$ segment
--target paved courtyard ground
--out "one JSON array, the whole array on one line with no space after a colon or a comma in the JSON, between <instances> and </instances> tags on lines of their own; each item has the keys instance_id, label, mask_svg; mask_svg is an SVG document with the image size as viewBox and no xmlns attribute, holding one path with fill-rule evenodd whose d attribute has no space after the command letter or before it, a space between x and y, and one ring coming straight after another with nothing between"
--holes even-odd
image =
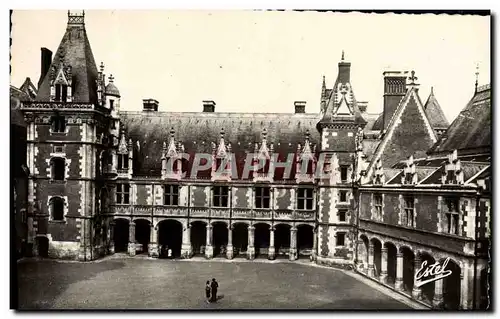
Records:
<instances>
[{"instance_id":1,"label":"paved courtyard ground","mask_svg":"<svg viewBox=\"0 0 500 319\"><path fill-rule=\"evenodd\" d=\"M316 267L300 263L286 262L280 263L204 261L179 261L138 258L121 258L113 257L96 262L88 263L62 262L47 260L25 260L18 263L18 277L19 309L203 309L409 309L409 306L383 293L368 282L364 282L343 271L329 268ZM220 287L219 293L222 298L215 304L207 304L204 299L204 283L213 277L218 280Z\"/></svg>"}]
</instances>

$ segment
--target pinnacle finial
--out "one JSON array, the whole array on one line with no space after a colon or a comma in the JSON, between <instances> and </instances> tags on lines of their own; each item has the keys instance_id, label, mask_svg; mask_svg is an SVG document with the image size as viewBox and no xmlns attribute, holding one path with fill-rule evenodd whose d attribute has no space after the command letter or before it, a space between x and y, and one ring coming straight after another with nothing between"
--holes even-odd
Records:
<instances>
[{"instance_id":1,"label":"pinnacle finial","mask_svg":"<svg viewBox=\"0 0 500 319\"><path fill-rule=\"evenodd\" d=\"M305 136L306 134L306 141L309 141L310 135L309 129L307 129L306 132Z\"/></svg>"},{"instance_id":2,"label":"pinnacle finial","mask_svg":"<svg viewBox=\"0 0 500 319\"><path fill-rule=\"evenodd\" d=\"M220 135L221 139L224 139L225 134L224 129L225 128L221 128Z\"/></svg>"},{"instance_id":3,"label":"pinnacle finial","mask_svg":"<svg viewBox=\"0 0 500 319\"><path fill-rule=\"evenodd\" d=\"M267 129L265 128L264 127L262 133L263 139L266 139L267 137Z\"/></svg>"},{"instance_id":4,"label":"pinnacle finial","mask_svg":"<svg viewBox=\"0 0 500 319\"><path fill-rule=\"evenodd\" d=\"M109 77L110 78L108 78L110 83L113 83L114 79L113 75L111 73Z\"/></svg>"},{"instance_id":5,"label":"pinnacle finial","mask_svg":"<svg viewBox=\"0 0 500 319\"><path fill-rule=\"evenodd\" d=\"M434 95L433 86L431 86L431 90L430 94L433 95Z\"/></svg>"},{"instance_id":6,"label":"pinnacle finial","mask_svg":"<svg viewBox=\"0 0 500 319\"><path fill-rule=\"evenodd\" d=\"M101 60L100 69L101 73L105 72L104 71L104 67L105 67L103 62Z\"/></svg>"},{"instance_id":7,"label":"pinnacle finial","mask_svg":"<svg viewBox=\"0 0 500 319\"><path fill-rule=\"evenodd\" d=\"M479 63L477 63L476 66L476 71L475 76L476 74L475 88L476 93L477 91L478 84L479 70Z\"/></svg>"},{"instance_id":8,"label":"pinnacle finial","mask_svg":"<svg viewBox=\"0 0 500 319\"><path fill-rule=\"evenodd\" d=\"M409 78L410 81L410 85L414 85L416 84L415 81L418 80L418 77L415 76L415 72L413 69L411 72L411 76Z\"/></svg>"},{"instance_id":9,"label":"pinnacle finial","mask_svg":"<svg viewBox=\"0 0 500 319\"><path fill-rule=\"evenodd\" d=\"M171 127L170 134L170 136L173 140L175 133L174 127Z\"/></svg>"},{"instance_id":10,"label":"pinnacle finial","mask_svg":"<svg viewBox=\"0 0 500 319\"><path fill-rule=\"evenodd\" d=\"M342 61L344 61L344 50L342 50L341 62Z\"/></svg>"}]
</instances>

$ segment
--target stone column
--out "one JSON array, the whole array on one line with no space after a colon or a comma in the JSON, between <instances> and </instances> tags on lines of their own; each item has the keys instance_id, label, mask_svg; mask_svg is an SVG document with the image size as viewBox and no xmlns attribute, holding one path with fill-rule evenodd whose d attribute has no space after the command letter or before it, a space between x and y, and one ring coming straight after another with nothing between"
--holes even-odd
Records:
<instances>
[{"instance_id":1,"label":"stone column","mask_svg":"<svg viewBox=\"0 0 500 319\"><path fill-rule=\"evenodd\" d=\"M432 302L433 308L442 308L443 304L443 279L439 279L434 282L435 284L435 288L434 297Z\"/></svg>"},{"instance_id":2,"label":"stone column","mask_svg":"<svg viewBox=\"0 0 500 319\"><path fill-rule=\"evenodd\" d=\"M129 228L129 237L128 252L130 256L135 256L136 252L135 241L135 223L134 221L130 221Z\"/></svg>"},{"instance_id":3,"label":"stone column","mask_svg":"<svg viewBox=\"0 0 500 319\"><path fill-rule=\"evenodd\" d=\"M421 266L421 262L420 255L419 257L417 253L415 256L414 263L414 277L413 275L414 284L412 292L413 299L414 298L420 301L421 297L421 287L417 287L415 277L419 270Z\"/></svg>"},{"instance_id":4,"label":"stone column","mask_svg":"<svg viewBox=\"0 0 500 319\"><path fill-rule=\"evenodd\" d=\"M313 244L312 253L311 258L312 256L312 261L315 261L317 256L317 247L318 237L318 233L317 229L314 229L313 234Z\"/></svg>"},{"instance_id":5,"label":"stone column","mask_svg":"<svg viewBox=\"0 0 500 319\"><path fill-rule=\"evenodd\" d=\"M153 258L157 258L159 257L158 246L158 232L157 227L156 227L152 224L151 223L150 238L150 242L148 246L148 252L149 256Z\"/></svg>"},{"instance_id":6,"label":"stone column","mask_svg":"<svg viewBox=\"0 0 500 319\"><path fill-rule=\"evenodd\" d=\"M190 237L190 225L188 224L183 228L182 241L181 254L181 258L187 259L191 257L192 255L192 249Z\"/></svg>"},{"instance_id":7,"label":"stone column","mask_svg":"<svg viewBox=\"0 0 500 319\"><path fill-rule=\"evenodd\" d=\"M212 237L212 227L213 227L209 222L206 227L206 239L205 256L208 260L209 259L213 258L213 254Z\"/></svg>"},{"instance_id":8,"label":"stone column","mask_svg":"<svg viewBox=\"0 0 500 319\"><path fill-rule=\"evenodd\" d=\"M114 240L114 234L115 222L111 222L109 225L108 230L108 235L107 233L108 239L108 244L109 242L108 250L108 254L113 254L115 253Z\"/></svg>"},{"instance_id":9,"label":"stone column","mask_svg":"<svg viewBox=\"0 0 500 319\"><path fill-rule=\"evenodd\" d=\"M248 240L247 255L247 259L252 260L255 258L254 236L254 232L255 228L253 225L249 225L248 230Z\"/></svg>"},{"instance_id":10,"label":"stone column","mask_svg":"<svg viewBox=\"0 0 500 319\"><path fill-rule=\"evenodd\" d=\"M270 260L274 260L275 258L275 244L274 231L274 227L271 227L270 230L270 243L268 253L268 259Z\"/></svg>"},{"instance_id":11,"label":"stone column","mask_svg":"<svg viewBox=\"0 0 500 319\"><path fill-rule=\"evenodd\" d=\"M461 281L460 302L461 306L460 304L461 309L465 310L469 309L468 294L468 287L469 277L467 271L468 273L468 268L465 264L464 266L461 270L460 279L461 277Z\"/></svg>"},{"instance_id":12,"label":"stone column","mask_svg":"<svg viewBox=\"0 0 500 319\"><path fill-rule=\"evenodd\" d=\"M388 257L388 250L386 247L382 247L381 252L381 269L380 280L382 283L386 283L387 281L387 275Z\"/></svg>"},{"instance_id":13,"label":"stone column","mask_svg":"<svg viewBox=\"0 0 500 319\"><path fill-rule=\"evenodd\" d=\"M234 258L234 250L232 240L232 225L228 224L228 241L226 255L227 259L231 259L230 260Z\"/></svg>"},{"instance_id":14,"label":"stone column","mask_svg":"<svg viewBox=\"0 0 500 319\"><path fill-rule=\"evenodd\" d=\"M368 276L370 277L374 277L374 247L373 243L369 243L368 256Z\"/></svg>"},{"instance_id":15,"label":"stone column","mask_svg":"<svg viewBox=\"0 0 500 319\"><path fill-rule=\"evenodd\" d=\"M397 266L395 285L395 289L401 291L403 290L403 254L399 252L397 254Z\"/></svg>"},{"instance_id":16,"label":"stone column","mask_svg":"<svg viewBox=\"0 0 500 319\"><path fill-rule=\"evenodd\" d=\"M291 228L290 233L290 243L289 260L291 260L292 261L297 259L297 236L297 229L295 226Z\"/></svg>"}]
</instances>

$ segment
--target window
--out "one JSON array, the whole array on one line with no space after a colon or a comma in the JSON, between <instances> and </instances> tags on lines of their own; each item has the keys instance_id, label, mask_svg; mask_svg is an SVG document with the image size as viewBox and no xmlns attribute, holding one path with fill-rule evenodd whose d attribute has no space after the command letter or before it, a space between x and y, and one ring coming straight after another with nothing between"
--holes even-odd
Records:
<instances>
[{"instance_id":1,"label":"window","mask_svg":"<svg viewBox=\"0 0 500 319\"><path fill-rule=\"evenodd\" d=\"M345 222L346 220L347 210L346 210L343 209L338 211L338 217L340 222Z\"/></svg>"},{"instance_id":2,"label":"window","mask_svg":"<svg viewBox=\"0 0 500 319\"><path fill-rule=\"evenodd\" d=\"M404 226L413 227L414 209L414 200L413 196L405 196L403 200L404 209L402 219L402 225Z\"/></svg>"},{"instance_id":3,"label":"window","mask_svg":"<svg viewBox=\"0 0 500 319\"><path fill-rule=\"evenodd\" d=\"M305 209L309 210L313 209L313 188L299 188L298 190L298 194L297 198L298 200L297 204L299 210L301 209Z\"/></svg>"},{"instance_id":4,"label":"window","mask_svg":"<svg viewBox=\"0 0 500 319\"><path fill-rule=\"evenodd\" d=\"M114 104L114 100L111 99L110 102L110 109L113 110Z\"/></svg>"},{"instance_id":5,"label":"window","mask_svg":"<svg viewBox=\"0 0 500 319\"><path fill-rule=\"evenodd\" d=\"M347 191L341 191L343 190L339 191L339 194L340 202L347 202Z\"/></svg>"},{"instance_id":6,"label":"window","mask_svg":"<svg viewBox=\"0 0 500 319\"><path fill-rule=\"evenodd\" d=\"M55 101L62 102L66 102L67 98L67 85L57 84L55 86Z\"/></svg>"},{"instance_id":7,"label":"window","mask_svg":"<svg viewBox=\"0 0 500 319\"><path fill-rule=\"evenodd\" d=\"M445 230L447 233L452 234L458 235L459 223L459 203L458 199L446 199L447 209L445 213L446 217L446 220L445 218L447 224Z\"/></svg>"},{"instance_id":8,"label":"window","mask_svg":"<svg viewBox=\"0 0 500 319\"><path fill-rule=\"evenodd\" d=\"M178 185L165 185L164 188L164 205L173 206L177 206L178 204L179 193L179 189Z\"/></svg>"},{"instance_id":9,"label":"window","mask_svg":"<svg viewBox=\"0 0 500 319\"><path fill-rule=\"evenodd\" d=\"M270 164L270 160L266 158L260 158L258 163L259 167L257 172L260 174L267 174L269 171Z\"/></svg>"},{"instance_id":10,"label":"window","mask_svg":"<svg viewBox=\"0 0 500 319\"><path fill-rule=\"evenodd\" d=\"M117 184L117 188L116 195L117 196L116 201L117 204L129 204L129 199L130 185L126 184Z\"/></svg>"},{"instance_id":11,"label":"window","mask_svg":"<svg viewBox=\"0 0 500 319\"><path fill-rule=\"evenodd\" d=\"M382 210L383 202L382 195L380 194L374 194L373 197L373 203L375 211L375 215L378 220L381 220L382 218Z\"/></svg>"},{"instance_id":12,"label":"window","mask_svg":"<svg viewBox=\"0 0 500 319\"><path fill-rule=\"evenodd\" d=\"M64 181L65 177L65 159L60 157L56 157L52 158L50 163L51 167L51 179L57 181Z\"/></svg>"},{"instance_id":13,"label":"window","mask_svg":"<svg viewBox=\"0 0 500 319\"><path fill-rule=\"evenodd\" d=\"M342 183L346 183L347 182L348 172L348 167L346 166L340 166L341 180Z\"/></svg>"},{"instance_id":14,"label":"window","mask_svg":"<svg viewBox=\"0 0 500 319\"><path fill-rule=\"evenodd\" d=\"M227 207L228 205L228 187L226 186L215 186L213 189L213 206L216 207Z\"/></svg>"},{"instance_id":15,"label":"window","mask_svg":"<svg viewBox=\"0 0 500 319\"><path fill-rule=\"evenodd\" d=\"M62 116L56 115L58 116L53 116L52 119L51 123L52 125L52 132L60 133L64 133L66 130L66 124L64 116Z\"/></svg>"},{"instance_id":16,"label":"window","mask_svg":"<svg viewBox=\"0 0 500 319\"><path fill-rule=\"evenodd\" d=\"M255 208L270 208L270 188L268 187L256 187L255 190Z\"/></svg>"},{"instance_id":17,"label":"window","mask_svg":"<svg viewBox=\"0 0 500 319\"><path fill-rule=\"evenodd\" d=\"M62 85L58 84L56 84L55 87L55 101L60 101L61 97L61 89Z\"/></svg>"},{"instance_id":18,"label":"window","mask_svg":"<svg viewBox=\"0 0 500 319\"><path fill-rule=\"evenodd\" d=\"M58 197L52 197L49 202L50 209L51 213L51 219L54 221L64 221L64 201L62 198Z\"/></svg>"},{"instance_id":19,"label":"window","mask_svg":"<svg viewBox=\"0 0 500 319\"><path fill-rule=\"evenodd\" d=\"M128 154L118 154L118 169L128 169L128 165L129 159Z\"/></svg>"},{"instance_id":20,"label":"window","mask_svg":"<svg viewBox=\"0 0 500 319\"><path fill-rule=\"evenodd\" d=\"M337 233L336 236L336 246L344 246L345 244L345 233Z\"/></svg>"}]
</instances>

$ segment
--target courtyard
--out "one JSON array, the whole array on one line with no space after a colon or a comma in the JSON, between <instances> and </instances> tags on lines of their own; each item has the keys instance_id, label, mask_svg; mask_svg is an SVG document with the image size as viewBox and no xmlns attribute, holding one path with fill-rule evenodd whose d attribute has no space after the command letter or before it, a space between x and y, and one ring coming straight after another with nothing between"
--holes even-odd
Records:
<instances>
[{"instance_id":1,"label":"courtyard","mask_svg":"<svg viewBox=\"0 0 500 319\"><path fill-rule=\"evenodd\" d=\"M239 261L171 260L121 257L115 255L99 261L86 263L45 260L23 260L17 264L19 309L24 310L49 309L195 309L200 310L223 309L376 309L384 310L395 309L410 309L415 306L394 294L395 296L358 275L354 275L342 270L309 265L305 262L279 262ZM206 304L204 297L204 283L211 278L216 278L219 283L219 301L214 304Z\"/></svg>"}]
</instances>

